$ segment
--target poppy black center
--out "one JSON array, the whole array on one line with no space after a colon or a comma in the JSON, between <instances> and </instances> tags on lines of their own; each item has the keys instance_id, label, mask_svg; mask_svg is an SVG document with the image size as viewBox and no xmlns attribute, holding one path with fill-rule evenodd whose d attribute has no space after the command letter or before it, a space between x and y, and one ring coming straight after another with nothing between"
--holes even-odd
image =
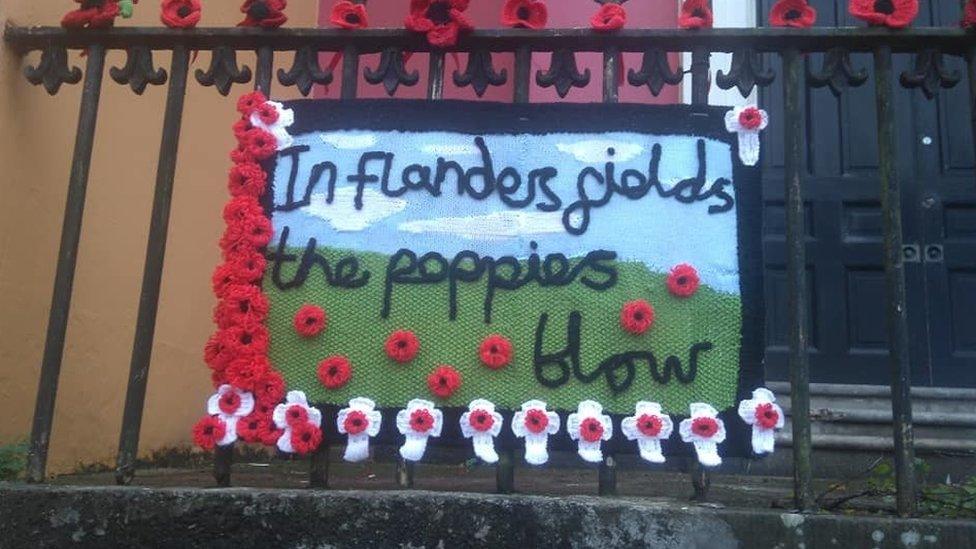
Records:
<instances>
[{"instance_id":1,"label":"poppy black center","mask_svg":"<svg viewBox=\"0 0 976 549\"><path fill-rule=\"evenodd\" d=\"M637 313L634 313L634 318L639 321L643 319L643 314L639 312L635 312Z\"/></svg>"},{"instance_id":2,"label":"poppy black center","mask_svg":"<svg viewBox=\"0 0 976 549\"><path fill-rule=\"evenodd\" d=\"M788 10L784 16L785 20L792 20L799 19L801 16L801 12L797 10Z\"/></svg>"},{"instance_id":3,"label":"poppy black center","mask_svg":"<svg viewBox=\"0 0 976 549\"><path fill-rule=\"evenodd\" d=\"M306 442L308 442L311 438L311 434L309 433L303 433L302 436L302 440Z\"/></svg>"},{"instance_id":4,"label":"poppy black center","mask_svg":"<svg viewBox=\"0 0 976 549\"><path fill-rule=\"evenodd\" d=\"M204 429L204 433L208 435L210 435L213 433L213 429L214 430L212 426L206 426Z\"/></svg>"},{"instance_id":5,"label":"poppy black center","mask_svg":"<svg viewBox=\"0 0 976 549\"><path fill-rule=\"evenodd\" d=\"M476 417L476 421L479 423L484 423L486 418L482 415L480 415Z\"/></svg>"},{"instance_id":6,"label":"poppy black center","mask_svg":"<svg viewBox=\"0 0 976 549\"><path fill-rule=\"evenodd\" d=\"M99 8L103 6L105 0L84 0L81 4L81 9L86 9Z\"/></svg>"},{"instance_id":7,"label":"poppy black center","mask_svg":"<svg viewBox=\"0 0 976 549\"><path fill-rule=\"evenodd\" d=\"M354 13L350 13L345 16L345 21L351 24L359 24L361 20L360 19L359 15Z\"/></svg>"},{"instance_id":8,"label":"poppy black center","mask_svg":"<svg viewBox=\"0 0 976 549\"><path fill-rule=\"evenodd\" d=\"M362 421L360 419L356 418L352 420L352 425L356 427L358 427L362 425Z\"/></svg>"},{"instance_id":9,"label":"poppy black center","mask_svg":"<svg viewBox=\"0 0 976 549\"><path fill-rule=\"evenodd\" d=\"M249 334L243 334L240 339L241 343L247 345L251 343L252 341L252 336Z\"/></svg>"},{"instance_id":10,"label":"poppy black center","mask_svg":"<svg viewBox=\"0 0 976 549\"><path fill-rule=\"evenodd\" d=\"M679 285L683 285L686 284L686 278L684 277L679 277L677 280L677 281Z\"/></svg>"},{"instance_id":11,"label":"poppy black center","mask_svg":"<svg viewBox=\"0 0 976 549\"><path fill-rule=\"evenodd\" d=\"M493 355L494 354L499 352L497 346L493 345L490 347L490 351Z\"/></svg>"},{"instance_id":12,"label":"poppy black center","mask_svg":"<svg viewBox=\"0 0 976 549\"><path fill-rule=\"evenodd\" d=\"M315 324L316 320L316 319L312 317L308 317L305 321L306 324L309 325Z\"/></svg>"},{"instance_id":13,"label":"poppy black center","mask_svg":"<svg viewBox=\"0 0 976 549\"><path fill-rule=\"evenodd\" d=\"M591 431L595 431L597 430L597 426L595 423L591 423L589 426L589 430Z\"/></svg>"},{"instance_id":14,"label":"poppy black center","mask_svg":"<svg viewBox=\"0 0 976 549\"><path fill-rule=\"evenodd\" d=\"M439 380L439 384L441 385L445 385L447 384L447 380L445 377L441 377Z\"/></svg>"},{"instance_id":15,"label":"poppy black center","mask_svg":"<svg viewBox=\"0 0 976 549\"><path fill-rule=\"evenodd\" d=\"M192 9L188 6L187 5L183 5L177 10L177 14L182 18L186 18L188 16L192 13Z\"/></svg>"},{"instance_id":16,"label":"poppy black center","mask_svg":"<svg viewBox=\"0 0 976 549\"><path fill-rule=\"evenodd\" d=\"M329 375L333 376L337 374L337 368L334 366L333 366L329 368L328 373Z\"/></svg>"},{"instance_id":17,"label":"poppy black center","mask_svg":"<svg viewBox=\"0 0 976 549\"><path fill-rule=\"evenodd\" d=\"M876 0L874 3L874 11L887 15L894 13L895 9L894 2L891 0Z\"/></svg>"},{"instance_id":18,"label":"poppy black center","mask_svg":"<svg viewBox=\"0 0 976 549\"><path fill-rule=\"evenodd\" d=\"M259 0L259 1L252 3L248 9L247 14L252 18L256 20L262 20L266 18L270 15L270 10L267 5L263 1Z\"/></svg>"},{"instance_id":19,"label":"poppy black center","mask_svg":"<svg viewBox=\"0 0 976 549\"><path fill-rule=\"evenodd\" d=\"M249 310L249 302L245 300L246 301L241 301L239 304L239 308L242 313L247 313Z\"/></svg>"},{"instance_id":20,"label":"poppy black center","mask_svg":"<svg viewBox=\"0 0 976 549\"><path fill-rule=\"evenodd\" d=\"M443 1L436 1L431 3L425 14L427 18L434 22L435 24L440 25L445 24L451 21L449 2Z\"/></svg>"},{"instance_id":21,"label":"poppy black center","mask_svg":"<svg viewBox=\"0 0 976 549\"><path fill-rule=\"evenodd\" d=\"M406 347L406 342L401 340L400 342L399 340L396 344L397 347L402 348Z\"/></svg>"},{"instance_id":22,"label":"poppy black center","mask_svg":"<svg viewBox=\"0 0 976 549\"><path fill-rule=\"evenodd\" d=\"M701 9L697 8L693 10L692 15L693 16L699 18L704 18L706 17L706 13Z\"/></svg>"},{"instance_id":23,"label":"poppy black center","mask_svg":"<svg viewBox=\"0 0 976 549\"><path fill-rule=\"evenodd\" d=\"M526 20L530 17L530 11L527 7L523 6L518 8L516 14L519 19Z\"/></svg>"}]
</instances>

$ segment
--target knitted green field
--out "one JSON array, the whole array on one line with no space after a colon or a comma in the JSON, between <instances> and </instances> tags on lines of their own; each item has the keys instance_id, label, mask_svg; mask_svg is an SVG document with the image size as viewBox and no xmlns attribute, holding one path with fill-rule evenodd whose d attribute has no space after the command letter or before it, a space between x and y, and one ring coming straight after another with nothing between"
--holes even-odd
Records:
<instances>
[{"instance_id":1,"label":"knitted green field","mask_svg":"<svg viewBox=\"0 0 976 549\"><path fill-rule=\"evenodd\" d=\"M534 282L516 291L500 291L495 295L492 324L485 324L482 305L486 282L459 283L457 320L448 319L448 284L396 286L389 318L381 318L387 255L321 248L317 251L331 262L354 254L371 275L370 283L359 289L330 288L323 276L312 276L299 288L283 290L268 282L263 286L272 304L268 323L272 339L270 360L284 374L289 389L304 390L314 403L343 404L353 397L370 397L383 407L401 407L415 397L431 398L443 406L465 406L473 399L486 398L509 410L532 398L543 399L556 409L573 410L582 399L598 400L611 413L632 413L636 400L661 401L666 410L683 413L693 401L709 402L720 410L733 406L738 382L740 351L741 305L739 296L718 292L704 285L690 299L675 298L667 290L664 273L651 272L643 263L616 262L620 280L610 289L595 292L577 283L563 287L540 287ZM614 394L603 375L587 385L572 375L567 383L556 389L544 387L536 378L533 362L534 339L540 315L549 314L542 353L554 353L567 345L567 321L572 310L581 312L581 371L592 372L605 358L629 351L653 351L661 371L668 356L676 356L687 371L690 347L706 341L714 346L699 356L697 376L686 385L674 377L666 384L656 382L646 361L637 361L634 381L625 391ZM655 308L655 323L647 333L635 337L621 329L619 317L622 304L643 298ZM486 336L497 333L512 340L514 360L502 370L491 370L481 364L477 347ZM342 389L326 390L315 376L319 362L332 355L344 355L352 362L352 378ZM420 340L420 353L412 363L398 364L386 356L383 344L390 333L399 329L412 330ZM304 340L292 327L295 311L305 303L320 305L328 314L327 329L317 337ZM426 376L440 364L451 364L462 374L463 384L449 399L435 399L427 387ZM284 266L283 277L292 277L296 263Z\"/></svg>"}]
</instances>

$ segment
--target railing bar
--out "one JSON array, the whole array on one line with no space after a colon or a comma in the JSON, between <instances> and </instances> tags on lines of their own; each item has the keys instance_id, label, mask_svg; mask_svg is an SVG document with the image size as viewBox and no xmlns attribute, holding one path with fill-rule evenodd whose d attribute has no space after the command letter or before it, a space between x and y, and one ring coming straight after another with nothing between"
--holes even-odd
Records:
<instances>
[{"instance_id":1,"label":"railing bar","mask_svg":"<svg viewBox=\"0 0 976 549\"><path fill-rule=\"evenodd\" d=\"M705 45L712 51L728 52L749 47L763 53L778 52L791 47L812 52L839 47L857 52L867 52L885 44L897 52L913 52L923 47L936 48L947 54L964 55L971 46L971 35L960 28L917 27L895 31L883 28L866 28L862 27L797 29L768 27L747 29L701 29L693 33L682 29L623 29L610 35L588 29L490 29L476 30L461 38L455 50L465 52L485 49L495 52L514 51L520 47L527 47L534 51L564 50L602 52L609 43L627 52L645 51L650 43L667 51L689 51ZM354 32L322 28L280 28L270 35L266 29L234 28L197 28L191 33L158 27L117 27L110 29L94 29L81 33L54 27L11 27L6 28L5 37L18 51L40 49L54 43L78 50L97 44L109 49L124 49L133 45L145 45L153 49L169 50L180 44L192 51L227 47L238 50L254 50L265 46L278 51L293 51L310 45L321 51L337 51L351 45L359 49L360 53L376 53L391 47L418 52L435 50L422 34L399 29L361 29Z\"/></svg>"},{"instance_id":2,"label":"railing bar","mask_svg":"<svg viewBox=\"0 0 976 549\"><path fill-rule=\"evenodd\" d=\"M397 484L400 488L407 489L414 487L415 465L414 461L408 461L401 457L398 456L396 466L396 478Z\"/></svg>"},{"instance_id":3,"label":"railing bar","mask_svg":"<svg viewBox=\"0 0 976 549\"><path fill-rule=\"evenodd\" d=\"M709 92L709 75L710 53L707 48L699 46L692 51L691 71L692 77L692 105L707 105Z\"/></svg>"},{"instance_id":4,"label":"railing bar","mask_svg":"<svg viewBox=\"0 0 976 549\"><path fill-rule=\"evenodd\" d=\"M96 126L105 59L105 47L96 44L89 48L74 150L68 186L55 279L32 427L28 464L28 481L37 483L45 481L47 458L53 421L54 410L61 367L79 243Z\"/></svg>"},{"instance_id":5,"label":"railing bar","mask_svg":"<svg viewBox=\"0 0 976 549\"><path fill-rule=\"evenodd\" d=\"M976 158L976 45L969 49L966 56L968 78L969 82L970 108L971 123L973 136L974 158ZM976 170L974 170L974 176L976 176Z\"/></svg>"},{"instance_id":6,"label":"railing bar","mask_svg":"<svg viewBox=\"0 0 976 549\"><path fill-rule=\"evenodd\" d=\"M515 51L514 72L514 80L513 103L528 103L530 99L531 67L532 51L527 47L520 47Z\"/></svg>"},{"instance_id":7,"label":"railing bar","mask_svg":"<svg viewBox=\"0 0 976 549\"><path fill-rule=\"evenodd\" d=\"M797 509L803 512L812 510L815 504L812 484L810 402L808 340L804 203L802 193L803 161L803 117L801 99L802 58L798 49L788 49L782 54L784 78L784 123L786 230L789 335L789 365L792 409L794 500Z\"/></svg>"},{"instance_id":8,"label":"railing bar","mask_svg":"<svg viewBox=\"0 0 976 549\"><path fill-rule=\"evenodd\" d=\"M116 480L117 484L129 484L134 476L155 328L166 245L173 187L175 175L189 65L189 51L184 47L176 47L173 52L171 64L171 75L165 110L163 128L156 177L155 190L133 347L117 457Z\"/></svg>"},{"instance_id":9,"label":"railing bar","mask_svg":"<svg viewBox=\"0 0 976 549\"><path fill-rule=\"evenodd\" d=\"M342 78L340 96L343 99L352 99L356 98L358 92L359 60L359 53L356 47L351 45L344 48L343 55Z\"/></svg>"},{"instance_id":10,"label":"railing bar","mask_svg":"<svg viewBox=\"0 0 976 549\"><path fill-rule=\"evenodd\" d=\"M618 103L618 80L620 68L619 62L621 54L619 49L610 45L603 51L603 103Z\"/></svg>"},{"instance_id":11,"label":"railing bar","mask_svg":"<svg viewBox=\"0 0 976 549\"><path fill-rule=\"evenodd\" d=\"M313 488L323 489L328 488L329 484L330 450L331 446L328 442L323 440L317 449L312 453L310 471L310 487Z\"/></svg>"},{"instance_id":12,"label":"railing bar","mask_svg":"<svg viewBox=\"0 0 976 549\"><path fill-rule=\"evenodd\" d=\"M443 98L444 74L445 54L443 50L434 50L429 55L428 84L427 97L431 100L439 100Z\"/></svg>"},{"instance_id":13,"label":"railing bar","mask_svg":"<svg viewBox=\"0 0 976 549\"><path fill-rule=\"evenodd\" d=\"M257 60L255 74L255 89L263 92L265 96L270 97L273 75L274 51L271 46L264 46L258 48L256 52L257 56Z\"/></svg>"},{"instance_id":14,"label":"railing bar","mask_svg":"<svg viewBox=\"0 0 976 549\"><path fill-rule=\"evenodd\" d=\"M896 164L896 150L892 88L892 52L889 46L880 46L874 50L879 162L880 193L884 238L884 257L888 338L892 379L891 384L894 431L894 453L897 494L896 498L898 514L902 516L914 515L916 508L912 414L910 387L909 337L907 322L905 276L903 252L900 186Z\"/></svg>"}]
</instances>

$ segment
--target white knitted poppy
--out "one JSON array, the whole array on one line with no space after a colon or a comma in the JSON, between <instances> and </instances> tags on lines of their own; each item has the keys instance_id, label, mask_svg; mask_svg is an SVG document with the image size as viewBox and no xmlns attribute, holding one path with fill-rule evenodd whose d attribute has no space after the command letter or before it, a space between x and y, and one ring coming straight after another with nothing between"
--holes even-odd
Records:
<instances>
[{"instance_id":1,"label":"white knitted poppy","mask_svg":"<svg viewBox=\"0 0 976 549\"><path fill-rule=\"evenodd\" d=\"M426 450L429 437L439 437L443 426L443 416L442 411L438 410L432 402L421 399L413 399L408 404L406 409L398 412L396 422L399 432L405 436L405 441L399 450L402 457L409 461L417 461L421 460ZM412 421L415 417L426 418L421 412L429 414L431 423L427 429L416 429Z\"/></svg>"},{"instance_id":2,"label":"white knitted poppy","mask_svg":"<svg viewBox=\"0 0 976 549\"><path fill-rule=\"evenodd\" d=\"M754 106L735 107L726 113L725 122L727 130L738 134L739 152L740 158L743 164L749 166L754 166L758 163L760 155L760 144L759 133L768 126L768 115L765 111ZM759 125L753 128L745 127L739 119L744 111L752 111L759 116Z\"/></svg>"},{"instance_id":3,"label":"white knitted poppy","mask_svg":"<svg viewBox=\"0 0 976 549\"><path fill-rule=\"evenodd\" d=\"M207 413L218 418L225 423L225 436L216 443L220 446L227 446L234 443L237 439L237 424L239 419L248 415L253 411L255 403L252 393L235 388L225 383L219 387L216 393L210 396L207 403ZM236 406L232 409L227 408L226 399L223 407L221 404L223 396L232 394L236 396Z\"/></svg>"},{"instance_id":4,"label":"white knitted poppy","mask_svg":"<svg viewBox=\"0 0 976 549\"><path fill-rule=\"evenodd\" d=\"M571 438L578 441L578 453L583 460L590 462L598 463L603 460L602 447L602 441L608 440L612 437L613 429L611 418L603 413L602 405L592 400L587 400L579 403L577 412L569 415L567 422L567 428Z\"/></svg>"},{"instance_id":5,"label":"white knitted poppy","mask_svg":"<svg viewBox=\"0 0 976 549\"><path fill-rule=\"evenodd\" d=\"M293 407L297 407L305 410L308 418L308 423L317 427L321 427L322 416L320 411L313 407L309 406L305 393L301 391L289 391L286 396L286 402L276 406L272 414L272 418L277 428L284 430L277 442L278 449L286 453L294 453L295 451L291 442L292 436L292 428L287 421L287 414L289 409Z\"/></svg>"},{"instance_id":6,"label":"white knitted poppy","mask_svg":"<svg viewBox=\"0 0 976 549\"><path fill-rule=\"evenodd\" d=\"M637 441L641 458L652 463L664 463L666 460L662 452L661 441L670 437L673 430L673 423L670 417L662 412L662 408L659 403L644 401L639 401L635 407L635 415L623 419L621 423L621 430L628 439Z\"/></svg>"},{"instance_id":7,"label":"white knitted poppy","mask_svg":"<svg viewBox=\"0 0 976 549\"><path fill-rule=\"evenodd\" d=\"M531 400L522 404L521 410L514 413L511 428L516 437L525 438L525 462L534 465L541 465L547 463L549 456L547 448L548 437L559 431L561 424L559 415L555 412L547 411L545 402L538 400Z\"/></svg>"},{"instance_id":8,"label":"white knitted poppy","mask_svg":"<svg viewBox=\"0 0 976 549\"><path fill-rule=\"evenodd\" d=\"M463 413L459 422L462 433L465 438L471 438L475 455L487 463L495 463L500 459L494 447L494 439L501 431L503 420L502 416L496 411L493 403L483 399L476 399L469 404L468 412Z\"/></svg>"},{"instance_id":9,"label":"white knitted poppy","mask_svg":"<svg viewBox=\"0 0 976 549\"><path fill-rule=\"evenodd\" d=\"M773 453L775 448L775 431L782 428L785 423L784 413L781 407L775 403L776 397L772 392L765 388L758 388L753 391L751 399L741 401L738 408L739 415L746 423L752 425L752 444L753 450L756 454ZM767 422L774 422L773 427L766 427L759 421L760 413L764 415Z\"/></svg>"},{"instance_id":10,"label":"white knitted poppy","mask_svg":"<svg viewBox=\"0 0 976 549\"><path fill-rule=\"evenodd\" d=\"M375 409L375 402L367 398L354 398L349 401L349 406L338 411L336 419L338 433L347 435L347 445L342 459L349 462L360 462L369 458L369 444L370 438L375 436L379 433L382 421L382 414ZM349 432L346 425L348 418L353 424L355 432Z\"/></svg>"},{"instance_id":11,"label":"white knitted poppy","mask_svg":"<svg viewBox=\"0 0 976 549\"><path fill-rule=\"evenodd\" d=\"M295 117L293 109L286 109L282 103L274 101L267 101L266 104L271 106L278 112L278 120L272 124L267 124L262 121L257 113L253 113L250 118L251 125L264 130L275 136L277 144L277 149L280 150L290 147L293 143L293 139L287 129L294 124Z\"/></svg>"},{"instance_id":12,"label":"white knitted poppy","mask_svg":"<svg viewBox=\"0 0 976 549\"><path fill-rule=\"evenodd\" d=\"M717 444L723 442L726 437L724 422L718 418L718 412L710 405L703 403L692 403L690 407L691 417L682 421L679 427L680 436L684 442L693 444L699 461L702 465L712 467L720 465L722 461L717 450ZM715 426L715 432L709 436L705 436L695 431L695 422L701 418L703 424Z\"/></svg>"}]
</instances>

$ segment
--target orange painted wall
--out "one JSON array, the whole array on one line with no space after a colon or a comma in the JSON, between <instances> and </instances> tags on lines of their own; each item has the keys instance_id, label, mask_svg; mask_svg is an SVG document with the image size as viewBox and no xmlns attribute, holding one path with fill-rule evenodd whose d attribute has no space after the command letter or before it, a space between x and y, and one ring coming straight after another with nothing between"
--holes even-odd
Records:
<instances>
[{"instance_id":1,"label":"orange painted wall","mask_svg":"<svg viewBox=\"0 0 976 549\"><path fill-rule=\"evenodd\" d=\"M124 55L113 51L108 58L91 173L51 449L49 472L67 471L79 463L114 462L138 302L166 90L155 86L140 97L108 78L107 67L124 64ZM23 61L0 42L0 256L0 423L0 445L28 437L52 289L81 86L67 86L54 98L22 78ZM190 426L199 417L210 389L208 372L201 360L201 348L211 329L209 276L217 260L216 242L221 233L220 211L226 199L227 154L233 145L230 125L235 118L233 102L191 81L186 106L157 329L145 412L141 451L188 444ZM57 25L62 14L75 4L69 0L1 0L0 20L21 25ZM309 0L290 3L291 26L315 26L318 3ZM229 27L238 21L230 0L206 3L226 7L205 12L204 25ZM119 25L158 25L158 0L142 0L134 18ZM203 53L190 69L206 68L210 55ZM156 64L169 68L169 56L157 54ZM35 64L40 53L34 52L26 60ZM82 66L85 61L74 55L71 61ZM253 67L253 56L244 55L245 61Z\"/></svg>"}]
</instances>

